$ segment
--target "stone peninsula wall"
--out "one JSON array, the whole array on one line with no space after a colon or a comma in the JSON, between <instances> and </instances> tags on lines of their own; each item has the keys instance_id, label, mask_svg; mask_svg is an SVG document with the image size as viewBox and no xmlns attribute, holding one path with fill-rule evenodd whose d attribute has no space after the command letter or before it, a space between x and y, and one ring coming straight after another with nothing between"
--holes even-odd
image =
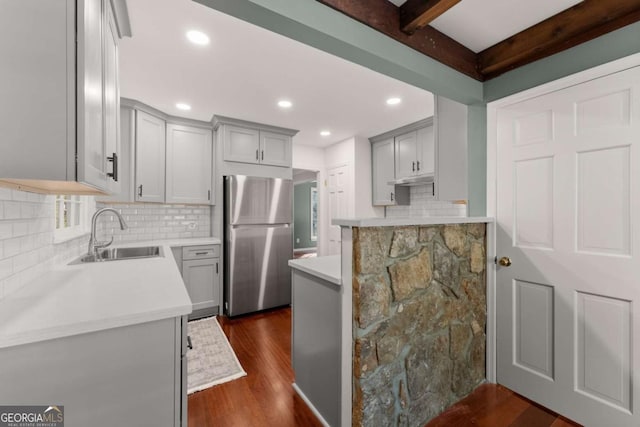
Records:
<instances>
[{"instance_id":1,"label":"stone peninsula wall","mask_svg":"<svg viewBox=\"0 0 640 427\"><path fill-rule=\"evenodd\" d=\"M353 426L375 427L392 426L423 426L449 406L470 393L485 379L486 315L486 224L459 224L451 225L353 228L353 331L354 340L353 359Z\"/></svg>"}]
</instances>

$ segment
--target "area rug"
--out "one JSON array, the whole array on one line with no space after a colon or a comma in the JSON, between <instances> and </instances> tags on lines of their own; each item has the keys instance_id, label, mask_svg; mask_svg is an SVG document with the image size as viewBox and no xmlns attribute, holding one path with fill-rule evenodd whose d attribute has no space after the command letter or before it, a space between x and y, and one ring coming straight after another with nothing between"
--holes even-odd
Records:
<instances>
[{"instance_id":1,"label":"area rug","mask_svg":"<svg viewBox=\"0 0 640 427\"><path fill-rule=\"evenodd\" d=\"M192 393L245 376L246 374L229 343L215 317L188 322L188 333L191 339L192 348L187 352L188 394Z\"/></svg>"}]
</instances>

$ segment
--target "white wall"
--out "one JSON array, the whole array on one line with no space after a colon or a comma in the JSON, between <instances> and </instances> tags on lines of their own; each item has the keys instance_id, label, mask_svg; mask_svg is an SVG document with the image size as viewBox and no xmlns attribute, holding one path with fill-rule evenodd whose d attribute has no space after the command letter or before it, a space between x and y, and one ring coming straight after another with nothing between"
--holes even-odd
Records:
<instances>
[{"instance_id":1,"label":"white wall","mask_svg":"<svg viewBox=\"0 0 640 427\"><path fill-rule=\"evenodd\" d=\"M292 152L292 160L293 168L320 171L324 168L324 150L320 148L316 147L294 144Z\"/></svg>"}]
</instances>

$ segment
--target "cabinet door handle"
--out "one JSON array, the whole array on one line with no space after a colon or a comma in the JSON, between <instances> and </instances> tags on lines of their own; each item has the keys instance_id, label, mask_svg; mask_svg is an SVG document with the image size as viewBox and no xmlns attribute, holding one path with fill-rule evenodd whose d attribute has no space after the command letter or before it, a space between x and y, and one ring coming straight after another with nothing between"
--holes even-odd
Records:
<instances>
[{"instance_id":1,"label":"cabinet door handle","mask_svg":"<svg viewBox=\"0 0 640 427\"><path fill-rule=\"evenodd\" d=\"M117 153L114 152L112 156L107 158L108 161L113 163L113 168L111 173L107 173L107 176L110 177L116 182L118 181L118 158Z\"/></svg>"},{"instance_id":2,"label":"cabinet door handle","mask_svg":"<svg viewBox=\"0 0 640 427\"><path fill-rule=\"evenodd\" d=\"M264 150L262 150L261 153L261 160L264 160Z\"/></svg>"},{"instance_id":3,"label":"cabinet door handle","mask_svg":"<svg viewBox=\"0 0 640 427\"><path fill-rule=\"evenodd\" d=\"M143 184L139 185L138 192L138 196L141 197L142 197L143 193L143 185L141 185Z\"/></svg>"},{"instance_id":4,"label":"cabinet door handle","mask_svg":"<svg viewBox=\"0 0 640 427\"><path fill-rule=\"evenodd\" d=\"M211 198L211 190L208 190L208 199L210 202Z\"/></svg>"},{"instance_id":5,"label":"cabinet door handle","mask_svg":"<svg viewBox=\"0 0 640 427\"><path fill-rule=\"evenodd\" d=\"M259 160L259 151L260 150L256 149L256 160Z\"/></svg>"},{"instance_id":6,"label":"cabinet door handle","mask_svg":"<svg viewBox=\"0 0 640 427\"><path fill-rule=\"evenodd\" d=\"M392 201L394 201L394 194L395 193L391 192L390 195L391 196L390 199Z\"/></svg>"},{"instance_id":7,"label":"cabinet door handle","mask_svg":"<svg viewBox=\"0 0 640 427\"><path fill-rule=\"evenodd\" d=\"M420 171L420 161L417 161L417 171Z\"/></svg>"},{"instance_id":8,"label":"cabinet door handle","mask_svg":"<svg viewBox=\"0 0 640 427\"><path fill-rule=\"evenodd\" d=\"M415 162L412 162L412 171L414 172L417 170L415 169L416 165Z\"/></svg>"},{"instance_id":9,"label":"cabinet door handle","mask_svg":"<svg viewBox=\"0 0 640 427\"><path fill-rule=\"evenodd\" d=\"M219 264L217 262L216 264L216 274L220 273L219 272L219 266L218 268Z\"/></svg>"},{"instance_id":10,"label":"cabinet door handle","mask_svg":"<svg viewBox=\"0 0 640 427\"><path fill-rule=\"evenodd\" d=\"M205 251L206 252L196 252L195 255L205 255L209 253Z\"/></svg>"}]
</instances>

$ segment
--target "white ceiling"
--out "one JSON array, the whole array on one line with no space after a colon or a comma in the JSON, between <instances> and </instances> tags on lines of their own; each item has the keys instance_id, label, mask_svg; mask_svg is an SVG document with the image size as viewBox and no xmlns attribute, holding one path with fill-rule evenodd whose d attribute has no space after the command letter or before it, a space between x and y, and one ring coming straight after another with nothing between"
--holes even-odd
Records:
<instances>
[{"instance_id":1,"label":"white ceiling","mask_svg":"<svg viewBox=\"0 0 640 427\"><path fill-rule=\"evenodd\" d=\"M323 147L353 136L369 137L433 115L433 96L429 93L271 32L223 14L189 0L128 0L133 37L122 39L120 46L120 68L121 96L141 101L168 114L208 121L215 114L300 130L293 143ZM208 46L196 46L186 40L185 33L193 28L207 33L212 41ZM294 107L284 111L275 105L282 97L291 100ZM403 102L395 107L386 105L385 100L392 96L401 97ZM174 105L183 101L193 106L190 112L179 111ZM331 137L322 137L318 133L326 128L332 132Z\"/></svg>"},{"instance_id":2,"label":"white ceiling","mask_svg":"<svg viewBox=\"0 0 640 427\"><path fill-rule=\"evenodd\" d=\"M447 35L475 52L479 52L576 4L582 0L462 0L430 24L434 28ZM389 0L397 6L402 5L407 0Z\"/></svg>"}]
</instances>

